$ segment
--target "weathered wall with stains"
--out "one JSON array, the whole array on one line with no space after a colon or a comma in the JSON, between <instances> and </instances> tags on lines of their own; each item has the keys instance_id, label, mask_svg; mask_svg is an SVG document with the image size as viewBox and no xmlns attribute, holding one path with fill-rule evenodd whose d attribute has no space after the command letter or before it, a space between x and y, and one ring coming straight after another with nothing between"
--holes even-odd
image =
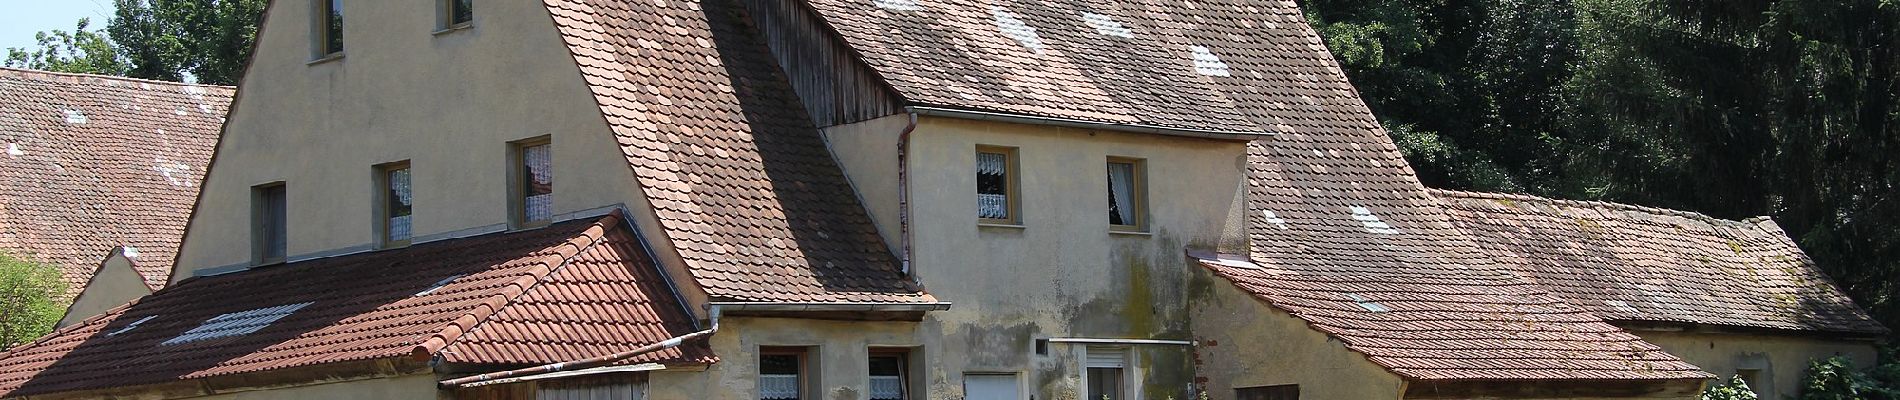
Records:
<instances>
[{"instance_id":1,"label":"weathered wall with stains","mask_svg":"<svg viewBox=\"0 0 1900 400\"><path fill-rule=\"evenodd\" d=\"M116 249L102 263L97 271L68 308L57 326L62 327L73 324L104 312L134 299L152 293L150 287L146 286L143 276L138 273L133 265L133 260L126 257L123 253L123 249Z\"/></svg>"},{"instance_id":2,"label":"weathered wall with stains","mask_svg":"<svg viewBox=\"0 0 1900 400\"><path fill-rule=\"evenodd\" d=\"M416 237L505 224L508 220L507 142L551 134L554 151L554 210L556 215L623 203L637 197L632 174L545 8L540 2L479 2L471 28L436 33L436 2L344 2L344 58L312 62L312 1L279 1L269 7L256 54L236 102L189 229L173 280L189 277L194 269L238 265L250 262L251 186L283 180L288 190L288 253L293 261L302 255L370 249L375 240L373 165L402 160L411 161L414 199L413 230Z\"/></svg>"},{"instance_id":3,"label":"weathered wall with stains","mask_svg":"<svg viewBox=\"0 0 1900 400\"><path fill-rule=\"evenodd\" d=\"M803 347L816 373L812 375L814 393L807 398L817 400L858 400L868 397L868 359L871 348L911 348L910 357L922 357L926 363L942 357L946 351L962 351L925 344L936 340L932 329L917 322L856 322L754 317L724 317L720 323L720 331L710 338L712 349L722 360L703 371L654 371L649 374L647 399L734 399L757 398L758 366L761 347ZM912 368L913 373L924 373L918 378L936 382L946 379L940 371ZM931 392L929 399L947 399L940 392Z\"/></svg>"},{"instance_id":4,"label":"weathered wall with stains","mask_svg":"<svg viewBox=\"0 0 1900 400\"><path fill-rule=\"evenodd\" d=\"M929 313L925 324L942 342L925 344L946 350L933 364L948 375L932 389L960 396L963 372L1016 372L1036 399L1076 399L1082 372L1077 346L1052 342L1046 354L1035 354L1037 338L1187 339L1188 273L1184 248L1217 246L1240 185L1239 161L1245 150L1243 143L922 116L909 143L913 272L931 294L955 304L950 311ZM899 115L825 129L828 141L889 243L901 248L898 202L897 144L909 117ZM978 225L974 167L977 145L1017 148L1020 182L1021 226ZM1111 232L1107 219L1108 201L1105 163L1110 156L1145 159L1150 223L1145 233ZM1185 398L1190 380L1189 348L1177 345L1130 346L1139 367L1145 399Z\"/></svg>"},{"instance_id":5,"label":"weathered wall with stains","mask_svg":"<svg viewBox=\"0 0 1900 400\"><path fill-rule=\"evenodd\" d=\"M194 399L213 400L258 400L313 399L400 400L433 399L446 399L449 393L436 390L437 375L432 374L421 374L389 378L346 381L313 385L240 392L200 397Z\"/></svg>"},{"instance_id":6,"label":"weathered wall with stains","mask_svg":"<svg viewBox=\"0 0 1900 400\"><path fill-rule=\"evenodd\" d=\"M1758 382L1751 382L1751 387L1765 399L1793 398L1799 394L1801 381L1806 375L1809 361L1841 355L1850 357L1858 367L1867 368L1873 366L1878 355L1876 347L1870 342L1753 334L1675 332L1647 330L1631 330L1631 332L1696 366L1725 380L1737 374L1739 370L1757 370Z\"/></svg>"},{"instance_id":7,"label":"weathered wall with stains","mask_svg":"<svg viewBox=\"0 0 1900 400\"><path fill-rule=\"evenodd\" d=\"M1198 270L1194 272L1201 285L1191 316L1196 345L1197 375L1213 400L1235 399L1235 388L1297 384L1302 400L1357 400L1400 399L1406 384L1398 377L1332 338L1309 327L1304 321L1271 306L1205 270Z\"/></svg>"}]
</instances>

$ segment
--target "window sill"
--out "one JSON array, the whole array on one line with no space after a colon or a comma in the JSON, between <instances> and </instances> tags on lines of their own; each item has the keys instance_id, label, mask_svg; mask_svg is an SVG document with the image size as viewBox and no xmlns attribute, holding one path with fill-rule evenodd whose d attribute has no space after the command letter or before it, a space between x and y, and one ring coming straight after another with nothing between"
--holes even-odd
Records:
<instances>
[{"instance_id":1,"label":"window sill","mask_svg":"<svg viewBox=\"0 0 1900 400\"><path fill-rule=\"evenodd\" d=\"M989 228L1008 229L1021 230L1026 229L1026 226L1018 224L996 223L979 223L976 225L980 228Z\"/></svg>"},{"instance_id":2,"label":"window sill","mask_svg":"<svg viewBox=\"0 0 1900 400\"><path fill-rule=\"evenodd\" d=\"M1116 230L1112 229L1107 232L1112 235L1143 237L1149 237L1154 236L1152 232L1137 230Z\"/></svg>"},{"instance_id":3,"label":"window sill","mask_svg":"<svg viewBox=\"0 0 1900 400\"><path fill-rule=\"evenodd\" d=\"M344 54L340 52L327 55L308 61L305 65L314 65L332 62L341 60L344 58Z\"/></svg>"},{"instance_id":4,"label":"window sill","mask_svg":"<svg viewBox=\"0 0 1900 400\"><path fill-rule=\"evenodd\" d=\"M464 22L439 29L432 32L431 34L435 36L439 36L457 32L469 30L473 27L472 22Z\"/></svg>"}]
</instances>

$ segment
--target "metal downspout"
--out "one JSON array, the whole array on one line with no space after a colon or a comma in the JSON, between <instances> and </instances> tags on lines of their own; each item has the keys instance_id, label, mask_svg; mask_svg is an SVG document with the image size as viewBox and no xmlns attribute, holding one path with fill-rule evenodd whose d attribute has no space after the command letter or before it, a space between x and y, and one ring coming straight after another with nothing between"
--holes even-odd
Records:
<instances>
[{"instance_id":1,"label":"metal downspout","mask_svg":"<svg viewBox=\"0 0 1900 400\"><path fill-rule=\"evenodd\" d=\"M911 269L912 257L912 243L909 199L910 195L908 160L908 151L910 140L910 136L918 124L918 114L912 110L908 115L908 123L900 134L897 152L898 160L899 200L901 253L901 271L913 281L917 280Z\"/></svg>"}]
</instances>

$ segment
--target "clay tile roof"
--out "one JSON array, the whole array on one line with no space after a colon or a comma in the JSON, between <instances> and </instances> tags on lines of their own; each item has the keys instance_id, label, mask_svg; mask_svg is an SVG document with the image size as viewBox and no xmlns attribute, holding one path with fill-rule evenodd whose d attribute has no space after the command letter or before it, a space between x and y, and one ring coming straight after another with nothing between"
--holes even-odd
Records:
<instances>
[{"instance_id":1,"label":"clay tile roof","mask_svg":"<svg viewBox=\"0 0 1900 400\"><path fill-rule=\"evenodd\" d=\"M1760 217L1742 221L1721 220L1695 213L1602 202L1570 201L1521 195L1433 190L1456 224L1471 235L1486 253L1527 261L1510 264L1512 270L1547 288L1570 303L1609 320L1687 323L1738 327L1880 335L1888 331L1862 311L1818 269L1793 240L1770 219Z\"/></svg>"},{"instance_id":2,"label":"clay tile roof","mask_svg":"<svg viewBox=\"0 0 1900 400\"><path fill-rule=\"evenodd\" d=\"M540 229L423 243L406 248L307 261L182 281L141 299L0 355L0 397L161 383L349 361L440 355L448 362L509 365L558 362L628 350L694 331L694 322L669 291L630 230L615 216L566 222ZM630 362L705 363L715 361L703 340ZM243 327L261 320L265 325L246 333Z\"/></svg>"},{"instance_id":3,"label":"clay tile roof","mask_svg":"<svg viewBox=\"0 0 1900 400\"><path fill-rule=\"evenodd\" d=\"M1356 106L1360 101L1344 79L1333 74L1336 64L1293 1L1216 0L1187 3L1154 0L1038 2L907 0L809 0L810 6L900 94L912 104L1117 123L1257 134L1326 127L1366 128L1365 121L1331 117L1334 108Z\"/></svg>"},{"instance_id":4,"label":"clay tile roof","mask_svg":"<svg viewBox=\"0 0 1900 400\"><path fill-rule=\"evenodd\" d=\"M59 267L73 295L86 284L108 253L116 247L130 246L136 254L135 266L153 288L164 285L233 93L233 88L0 68L0 250L27 254L31 259Z\"/></svg>"},{"instance_id":5,"label":"clay tile roof","mask_svg":"<svg viewBox=\"0 0 1900 400\"><path fill-rule=\"evenodd\" d=\"M697 282L716 300L783 302L935 302L906 278L819 135L759 35L748 24L735 2L703 6L697 1L544 0L620 144L668 239L675 245Z\"/></svg>"}]
</instances>

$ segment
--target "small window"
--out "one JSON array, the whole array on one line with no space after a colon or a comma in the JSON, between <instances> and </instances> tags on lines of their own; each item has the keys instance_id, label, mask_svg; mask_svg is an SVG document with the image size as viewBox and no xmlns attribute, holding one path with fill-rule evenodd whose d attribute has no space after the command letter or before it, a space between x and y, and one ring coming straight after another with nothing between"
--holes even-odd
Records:
<instances>
[{"instance_id":1,"label":"small window","mask_svg":"<svg viewBox=\"0 0 1900 400\"><path fill-rule=\"evenodd\" d=\"M1020 208L1018 190L1019 186L1015 148L980 146L977 149L975 167L979 222L995 224L1019 224L1021 220L1019 214Z\"/></svg>"},{"instance_id":2,"label":"small window","mask_svg":"<svg viewBox=\"0 0 1900 400\"><path fill-rule=\"evenodd\" d=\"M552 218L552 192L551 145L547 137L514 143L512 159L514 166L511 171L513 198L513 221L517 227L534 227L548 224Z\"/></svg>"},{"instance_id":3,"label":"small window","mask_svg":"<svg viewBox=\"0 0 1900 400\"><path fill-rule=\"evenodd\" d=\"M315 0L315 22L316 54L318 58L328 57L343 52L343 23L342 0Z\"/></svg>"},{"instance_id":4,"label":"small window","mask_svg":"<svg viewBox=\"0 0 1900 400\"><path fill-rule=\"evenodd\" d=\"M287 202L285 185L280 182L253 187L252 214L253 258L259 265L285 262L286 257L287 239Z\"/></svg>"},{"instance_id":5,"label":"small window","mask_svg":"<svg viewBox=\"0 0 1900 400\"><path fill-rule=\"evenodd\" d=\"M379 238L384 248L407 246L411 240L411 222L413 210L413 203L410 168L407 161L382 165L377 168L378 200L376 204Z\"/></svg>"},{"instance_id":6,"label":"small window","mask_svg":"<svg viewBox=\"0 0 1900 400\"><path fill-rule=\"evenodd\" d=\"M1125 349L1112 347L1088 347L1086 351L1086 371L1087 399L1120 400L1129 399L1124 389L1127 376L1125 372L1127 365Z\"/></svg>"},{"instance_id":7,"label":"small window","mask_svg":"<svg viewBox=\"0 0 1900 400\"><path fill-rule=\"evenodd\" d=\"M472 0L438 0L440 7L438 29L449 29L461 27L469 25L473 19L472 8Z\"/></svg>"},{"instance_id":8,"label":"small window","mask_svg":"<svg viewBox=\"0 0 1900 400\"><path fill-rule=\"evenodd\" d=\"M1108 218L1112 230L1119 231L1142 231L1146 229L1146 200L1145 163L1137 159L1110 157L1107 163L1107 174L1109 205Z\"/></svg>"},{"instance_id":9,"label":"small window","mask_svg":"<svg viewBox=\"0 0 1900 400\"><path fill-rule=\"evenodd\" d=\"M1299 385L1274 385L1272 386L1267 386L1240 388L1235 389L1237 400L1298 400L1299 396Z\"/></svg>"},{"instance_id":10,"label":"small window","mask_svg":"<svg viewBox=\"0 0 1900 400\"><path fill-rule=\"evenodd\" d=\"M906 353L899 351L892 351L873 349L869 359L869 391L871 400L903 400L907 399L906 395L909 391L909 377Z\"/></svg>"},{"instance_id":11,"label":"small window","mask_svg":"<svg viewBox=\"0 0 1900 400\"><path fill-rule=\"evenodd\" d=\"M805 365L806 352L802 349L794 348L762 349L759 361L758 398L762 400L802 400L807 384L808 374Z\"/></svg>"}]
</instances>

